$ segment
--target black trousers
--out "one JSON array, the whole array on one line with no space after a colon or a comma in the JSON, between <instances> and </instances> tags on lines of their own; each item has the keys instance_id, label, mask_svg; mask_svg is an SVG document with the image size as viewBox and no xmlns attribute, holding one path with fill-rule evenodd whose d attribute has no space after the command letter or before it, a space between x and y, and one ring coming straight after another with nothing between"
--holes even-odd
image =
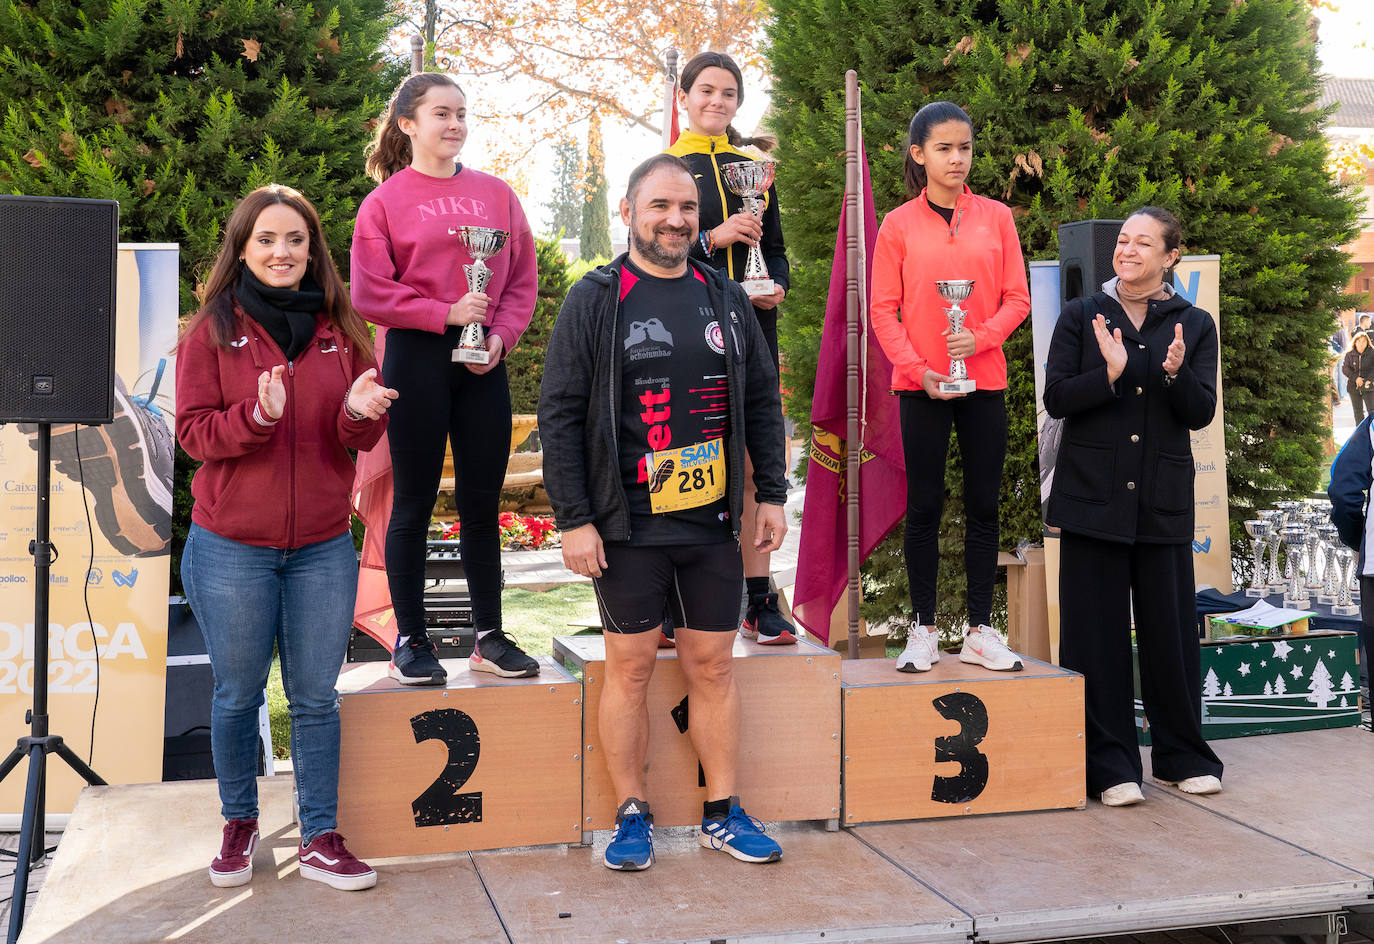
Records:
<instances>
[{"instance_id":1,"label":"black trousers","mask_svg":"<svg viewBox=\"0 0 1374 944\"><path fill-rule=\"evenodd\" d=\"M1004 391L977 391L965 397L939 401L922 394L901 395L899 409L907 479L907 510L904 540L904 554L915 621L922 625L935 624L939 528L945 496L945 470L951 428L957 430L963 475L965 522L964 555L967 584L968 621L971 627L990 623L999 534L999 497L1008 438Z\"/></svg>"},{"instance_id":2,"label":"black trousers","mask_svg":"<svg viewBox=\"0 0 1374 944\"><path fill-rule=\"evenodd\" d=\"M1374 411L1374 387L1357 388L1350 384L1347 388L1352 404L1354 418L1357 425L1362 422L1366 414Z\"/></svg>"},{"instance_id":3,"label":"black trousers","mask_svg":"<svg viewBox=\"0 0 1374 944\"><path fill-rule=\"evenodd\" d=\"M460 330L451 326L443 336L416 330L390 329L386 338L383 378L400 394L391 407L388 431L394 479L394 499L385 552L388 581L400 636L425 630L423 596L427 533L441 477L446 442L451 442L455 468L455 498L460 520L459 543L477 630L501 629L501 572L498 516L500 492L508 464L511 423L511 402L505 363L480 376L450 358Z\"/></svg>"},{"instance_id":4,"label":"black trousers","mask_svg":"<svg viewBox=\"0 0 1374 944\"><path fill-rule=\"evenodd\" d=\"M1152 735L1151 760L1154 777L1172 782L1208 774L1220 777L1224 766L1202 736L1200 657L1192 551L1188 544L1123 544L1063 531L1060 546L1060 664L1085 675L1087 787L1093 795L1120 783L1144 781L1135 725L1131 644L1131 609L1133 600L1143 704Z\"/></svg>"}]
</instances>

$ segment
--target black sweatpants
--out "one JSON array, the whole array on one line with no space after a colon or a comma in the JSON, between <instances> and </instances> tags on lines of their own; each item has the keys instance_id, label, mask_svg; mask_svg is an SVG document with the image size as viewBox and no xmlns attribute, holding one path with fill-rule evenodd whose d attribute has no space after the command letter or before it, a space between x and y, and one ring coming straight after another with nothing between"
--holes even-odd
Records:
<instances>
[{"instance_id":1,"label":"black sweatpants","mask_svg":"<svg viewBox=\"0 0 1374 944\"><path fill-rule=\"evenodd\" d=\"M1200 657L1192 551L1188 544L1128 544L1063 531L1060 544L1060 664L1085 676L1087 788L1094 795L1123 782L1144 782L1135 724L1131 643L1131 606L1133 601L1143 703L1152 736L1151 759L1153 776L1170 782L1209 774L1221 777L1222 763L1202 736Z\"/></svg>"},{"instance_id":2,"label":"black sweatpants","mask_svg":"<svg viewBox=\"0 0 1374 944\"><path fill-rule=\"evenodd\" d=\"M1004 391L979 391L953 400L935 400L922 393L903 393L900 397L900 419L907 478L907 512L903 547L915 621L922 625L935 624L939 528L945 496L945 470L951 427L957 431L963 472L965 520L964 558L967 581L968 620L971 627L990 623L999 536L999 498L1007 441L1007 422Z\"/></svg>"},{"instance_id":3,"label":"black sweatpants","mask_svg":"<svg viewBox=\"0 0 1374 944\"><path fill-rule=\"evenodd\" d=\"M416 330L388 329L383 377L399 394L390 409L388 432L394 479L394 499L385 552L388 581L400 636L425 630L423 596L427 532L437 495L446 442L451 440L455 469L455 498L460 520L460 549L477 630L501 629L501 572L498 516L500 492L508 464L511 423L511 402L505 363L480 376L450 358L460 330L451 326L443 336Z\"/></svg>"}]
</instances>

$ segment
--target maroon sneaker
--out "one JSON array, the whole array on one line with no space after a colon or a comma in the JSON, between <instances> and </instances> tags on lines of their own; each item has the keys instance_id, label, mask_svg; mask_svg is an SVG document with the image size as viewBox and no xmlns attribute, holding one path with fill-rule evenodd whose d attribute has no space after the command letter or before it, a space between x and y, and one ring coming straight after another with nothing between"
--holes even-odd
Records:
<instances>
[{"instance_id":1,"label":"maroon sneaker","mask_svg":"<svg viewBox=\"0 0 1374 944\"><path fill-rule=\"evenodd\" d=\"M217 887L234 887L243 885L251 881L253 868L252 858L259 838L258 823L257 819L236 819L227 821L224 827L221 850L210 865L209 874L212 884Z\"/></svg>"},{"instance_id":2,"label":"maroon sneaker","mask_svg":"<svg viewBox=\"0 0 1374 944\"><path fill-rule=\"evenodd\" d=\"M376 884L377 877L375 871L352 855L345 847L343 837L331 830L318 836L308 844L303 844L299 850L300 869L302 877L325 883L338 890L352 891L370 888Z\"/></svg>"}]
</instances>

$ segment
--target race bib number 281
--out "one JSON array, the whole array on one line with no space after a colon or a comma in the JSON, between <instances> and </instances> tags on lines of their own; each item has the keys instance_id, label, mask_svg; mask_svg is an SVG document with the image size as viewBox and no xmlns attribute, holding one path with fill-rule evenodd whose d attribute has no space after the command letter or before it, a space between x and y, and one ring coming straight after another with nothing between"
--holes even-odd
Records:
<instances>
[{"instance_id":1,"label":"race bib number 281","mask_svg":"<svg viewBox=\"0 0 1374 944\"><path fill-rule=\"evenodd\" d=\"M706 442L663 451L652 452L647 455L648 481L652 512L660 513L679 511L707 505L724 497L726 473L722 439L718 438Z\"/></svg>"}]
</instances>

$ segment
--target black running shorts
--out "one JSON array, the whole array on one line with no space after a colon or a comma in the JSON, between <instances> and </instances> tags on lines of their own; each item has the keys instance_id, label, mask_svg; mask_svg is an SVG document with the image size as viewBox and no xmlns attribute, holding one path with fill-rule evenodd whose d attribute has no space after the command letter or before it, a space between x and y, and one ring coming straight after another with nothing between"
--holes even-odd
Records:
<instances>
[{"instance_id":1,"label":"black running shorts","mask_svg":"<svg viewBox=\"0 0 1374 944\"><path fill-rule=\"evenodd\" d=\"M740 548L734 541L708 544L631 546L623 544L606 544L604 550L607 564L602 577L593 580L604 629L608 632L634 634L654 630L662 623L666 608L676 627L716 632L732 632L738 628L743 582Z\"/></svg>"}]
</instances>

